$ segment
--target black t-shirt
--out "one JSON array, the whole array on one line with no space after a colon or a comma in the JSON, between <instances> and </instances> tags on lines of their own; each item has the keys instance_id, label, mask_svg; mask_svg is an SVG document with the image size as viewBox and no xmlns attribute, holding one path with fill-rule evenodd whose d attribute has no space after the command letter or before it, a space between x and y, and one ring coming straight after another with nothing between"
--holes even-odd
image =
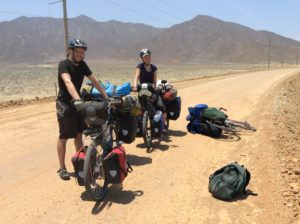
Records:
<instances>
[{"instance_id":1,"label":"black t-shirt","mask_svg":"<svg viewBox=\"0 0 300 224\"><path fill-rule=\"evenodd\" d=\"M146 69L143 62L139 64L135 67L138 68L141 70L140 77L140 83L154 83L154 74L156 70L157 72L157 67L155 65L151 64L150 63L151 69L151 70L149 73Z\"/></svg>"},{"instance_id":2,"label":"black t-shirt","mask_svg":"<svg viewBox=\"0 0 300 224\"><path fill-rule=\"evenodd\" d=\"M75 87L78 93L79 93L83 82L84 76L90 76L92 73L85 61L81 61L78 66L75 66L69 59L65 59L59 63L58 70L58 82L59 88L58 99L63 101L65 102L69 102L72 98L72 97L69 93L65 84L61 76L64 72L70 74L71 80Z\"/></svg>"}]
</instances>

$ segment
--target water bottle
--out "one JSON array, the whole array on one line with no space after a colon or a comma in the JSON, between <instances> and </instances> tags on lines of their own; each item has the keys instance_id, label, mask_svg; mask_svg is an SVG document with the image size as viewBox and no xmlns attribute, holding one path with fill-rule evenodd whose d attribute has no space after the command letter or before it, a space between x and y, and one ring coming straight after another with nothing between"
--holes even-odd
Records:
<instances>
[{"instance_id":1,"label":"water bottle","mask_svg":"<svg viewBox=\"0 0 300 224\"><path fill-rule=\"evenodd\" d=\"M155 114L153 120L155 123L156 124L154 130L155 133L159 133L162 129L162 112L158 110Z\"/></svg>"},{"instance_id":2,"label":"water bottle","mask_svg":"<svg viewBox=\"0 0 300 224\"><path fill-rule=\"evenodd\" d=\"M155 114L153 119L156 123L160 122L162 114L162 113L159 109Z\"/></svg>"}]
</instances>

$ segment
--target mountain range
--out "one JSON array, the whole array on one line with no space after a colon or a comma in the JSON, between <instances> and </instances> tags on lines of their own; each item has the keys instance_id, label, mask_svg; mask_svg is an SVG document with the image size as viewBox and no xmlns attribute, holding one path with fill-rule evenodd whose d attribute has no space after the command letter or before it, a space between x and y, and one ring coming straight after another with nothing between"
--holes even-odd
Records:
<instances>
[{"instance_id":1,"label":"mountain range","mask_svg":"<svg viewBox=\"0 0 300 224\"><path fill-rule=\"evenodd\" d=\"M176 64L183 63L199 63L203 64L214 63L268 63L269 44L270 39L270 56L272 62L296 63L297 52L300 47L300 42L268 31L258 31L236 23L223 21L214 17L200 15L188 21L165 28L159 28L137 23L125 23L116 21L98 22L86 16L82 15L68 20L70 38L80 38L88 43L88 59L103 60L130 61L137 60L139 50L143 48L151 48L155 62ZM64 45L64 29L62 19L43 17L20 17L13 20L0 23L0 63L44 63L62 60L65 54Z\"/></svg>"}]
</instances>

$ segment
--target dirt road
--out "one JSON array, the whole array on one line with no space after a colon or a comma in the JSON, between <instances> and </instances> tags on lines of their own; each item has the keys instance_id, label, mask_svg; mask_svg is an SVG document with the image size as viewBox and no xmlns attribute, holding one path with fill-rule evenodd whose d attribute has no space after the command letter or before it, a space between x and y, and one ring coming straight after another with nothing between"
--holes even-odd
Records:
<instances>
[{"instance_id":1,"label":"dirt road","mask_svg":"<svg viewBox=\"0 0 300 224\"><path fill-rule=\"evenodd\" d=\"M103 202L97 203L91 201L82 188L77 185L74 178L69 181L61 181L56 174L58 163L56 152L57 125L53 102L37 104L7 109L0 111L0 143L2 150L0 161L0 223L43 223L47 224L80 223L126 223L130 224L203 223L207 224L226 223L291 223L290 207L284 205L280 184L282 179L278 172L280 162L273 150L272 122L271 117L273 105L274 91L282 81L300 72L300 69L283 69L250 73L178 84L183 104L180 120L171 123L169 136L156 146L156 150L150 154L140 147L142 140L138 139L130 145L125 145L129 161L135 170L125 181L122 189L113 186ZM193 135L186 132L186 123L187 107L206 102L210 106L221 106L227 108L229 117L236 119L245 119L258 128L256 133L243 133L239 136L225 136L219 140L199 135ZM249 196L245 199L232 202L223 202L212 198L207 189L209 175L215 170L231 161L237 161L245 165L252 172L252 179L248 188L258 193L258 196ZM68 144L67 161L68 170L72 171L70 159L74 151L71 140Z\"/></svg>"}]
</instances>

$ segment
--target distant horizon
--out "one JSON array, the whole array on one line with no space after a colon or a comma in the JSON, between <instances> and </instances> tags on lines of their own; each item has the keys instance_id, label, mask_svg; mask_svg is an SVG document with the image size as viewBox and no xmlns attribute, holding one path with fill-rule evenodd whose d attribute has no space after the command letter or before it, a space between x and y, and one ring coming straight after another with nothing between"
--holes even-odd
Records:
<instances>
[{"instance_id":1,"label":"distant horizon","mask_svg":"<svg viewBox=\"0 0 300 224\"><path fill-rule=\"evenodd\" d=\"M205 16L220 20L226 22L238 24L245 27L252 29L256 31L265 31L273 33L296 41L300 42L300 39L295 39L291 37L283 35L279 33L274 32L269 30L261 29L255 29L251 27L247 26L243 24L231 21L222 20L222 19L208 15L197 15L192 18L188 19L190 20L183 21L179 23L171 25L168 27L158 27L151 25L139 22L128 22L120 21L115 19L111 19L106 21L99 21L89 16L83 14L72 17L68 17L68 19L75 19L82 16L86 17L93 20L97 22L104 22L102 23L113 21L123 23L142 24L148 26L156 28L163 28L161 29L169 28L175 25L181 24L182 23L187 22L194 19L199 16ZM5 22L10 22L19 19L23 17L28 18L44 18L59 19L63 19L61 18L52 17L46 16L28 16L24 15L26 16L20 16L12 19L8 21L0 21L0 23Z\"/></svg>"},{"instance_id":2,"label":"distant horizon","mask_svg":"<svg viewBox=\"0 0 300 224\"><path fill-rule=\"evenodd\" d=\"M75 18L81 15L86 15L98 22L105 22L113 20L125 23L139 23L158 28L167 28L191 19L198 15L207 15L219 19L223 21L236 23L250 28L256 30L266 30L300 42L300 31L299 27L300 15L299 11L300 5L300 1L296 0L285 0L284 2L268 0L261 1L257 0L246 1L234 0L221 1L217 0L187 0L183 1L165 0L154 0L150 1L142 0L129 0L125 3L115 0L67 0L67 13L69 18ZM28 0L24 1L10 0L10 1L1 1L0 22L10 21L22 16L31 17L38 17L61 18L63 17L62 3L55 0Z\"/></svg>"}]
</instances>

